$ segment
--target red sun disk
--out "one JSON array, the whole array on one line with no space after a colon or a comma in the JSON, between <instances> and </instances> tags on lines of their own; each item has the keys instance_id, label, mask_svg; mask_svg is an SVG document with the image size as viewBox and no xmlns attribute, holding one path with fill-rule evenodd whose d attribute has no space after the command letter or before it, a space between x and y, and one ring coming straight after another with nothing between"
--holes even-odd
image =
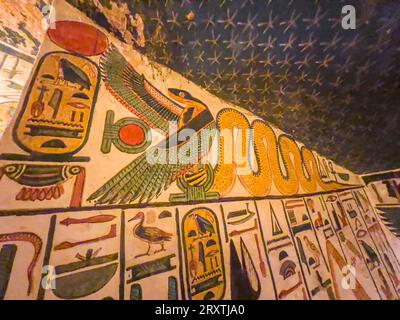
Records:
<instances>
[{"instance_id":1,"label":"red sun disk","mask_svg":"<svg viewBox=\"0 0 400 320\"><path fill-rule=\"evenodd\" d=\"M139 145L143 143L145 139L145 134L143 130L140 126L134 124L130 124L121 128L119 132L119 137L121 141L128 145L135 146Z\"/></svg>"},{"instance_id":2,"label":"red sun disk","mask_svg":"<svg viewBox=\"0 0 400 320\"><path fill-rule=\"evenodd\" d=\"M64 49L73 53L80 54L86 56L94 56L102 53L108 48L108 40L106 35L94 26L84 23L76 21L57 21L54 28L49 28L47 32L48 36L55 44Z\"/></svg>"}]
</instances>

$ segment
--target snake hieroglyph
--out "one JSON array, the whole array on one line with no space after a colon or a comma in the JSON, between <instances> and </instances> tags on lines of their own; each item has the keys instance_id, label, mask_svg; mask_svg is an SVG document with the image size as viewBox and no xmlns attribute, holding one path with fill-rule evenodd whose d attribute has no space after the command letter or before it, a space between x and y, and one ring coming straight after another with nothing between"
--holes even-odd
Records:
<instances>
[{"instance_id":1,"label":"snake hieroglyph","mask_svg":"<svg viewBox=\"0 0 400 320\"><path fill-rule=\"evenodd\" d=\"M304 146L300 148L292 138L284 134L277 136L270 125L259 119L254 120L251 125L246 117L238 110L227 108L221 110L217 116L217 128L220 133L219 144L219 157L215 172L215 179L211 190L219 193L221 197L227 195L233 188L237 176L244 187L253 197L263 197L271 194L272 182L282 195L294 195L299 193L299 186L306 193L313 193L319 190L328 191L351 187L337 182L326 182L322 180L319 174L316 160L312 152ZM253 146L257 167L256 171L252 169L250 156L252 144ZM241 132L242 138L240 143L234 141L234 128ZM237 161L238 154L244 156L242 161ZM281 167L281 161L284 168L284 173Z\"/></svg>"},{"instance_id":2,"label":"snake hieroglyph","mask_svg":"<svg viewBox=\"0 0 400 320\"><path fill-rule=\"evenodd\" d=\"M34 253L30 263L27 270L28 286L27 295L31 294L33 287L33 271L41 252L42 246L42 241L40 237L35 234L31 232L13 232L15 233L0 234L0 243L7 242L28 242L32 244L34 249Z\"/></svg>"}]
</instances>

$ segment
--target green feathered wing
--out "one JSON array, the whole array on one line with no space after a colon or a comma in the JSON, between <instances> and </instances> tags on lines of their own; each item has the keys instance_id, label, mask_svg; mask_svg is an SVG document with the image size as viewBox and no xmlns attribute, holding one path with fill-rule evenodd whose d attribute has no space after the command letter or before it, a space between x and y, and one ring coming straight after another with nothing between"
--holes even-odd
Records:
<instances>
[{"instance_id":1,"label":"green feathered wing","mask_svg":"<svg viewBox=\"0 0 400 320\"><path fill-rule=\"evenodd\" d=\"M164 134L168 134L169 122L172 121L177 122L183 109L179 105L160 92L153 86L141 75L136 71L114 45L111 45L107 51L103 55L100 60L100 67L103 81L106 83L106 87L119 102L154 129L161 130Z\"/></svg>"},{"instance_id":2,"label":"green feathered wing","mask_svg":"<svg viewBox=\"0 0 400 320\"><path fill-rule=\"evenodd\" d=\"M139 75L118 50L115 46L111 45L105 54L101 57L100 65L102 76L107 88L119 102L146 122L153 128L160 130L168 137L157 145L150 148L119 172L88 198L89 201L93 201L97 204L122 204L136 201L147 202L160 195L162 191L166 190L177 177L182 175L188 168L209 151L209 145L203 143L198 133L205 128L211 129L215 128L215 122L211 120L199 126L195 134L183 143L175 143L168 135L169 121L178 122L182 109L176 104L148 83L143 76Z\"/></svg>"},{"instance_id":3,"label":"green feathered wing","mask_svg":"<svg viewBox=\"0 0 400 320\"><path fill-rule=\"evenodd\" d=\"M177 177L181 175L200 158L208 152L207 146L206 146L197 135L191 137L188 141L180 145L165 149L165 141L151 148L128 165L88 198L89 201L94 201L98 204L121 204L130 203L138 199L141 202L147 202L160 195L162 191L166 190ZM213 123L208 127L212 129ZM195 154L189 154L195 150Z\"/></svg>"}]
</instances>

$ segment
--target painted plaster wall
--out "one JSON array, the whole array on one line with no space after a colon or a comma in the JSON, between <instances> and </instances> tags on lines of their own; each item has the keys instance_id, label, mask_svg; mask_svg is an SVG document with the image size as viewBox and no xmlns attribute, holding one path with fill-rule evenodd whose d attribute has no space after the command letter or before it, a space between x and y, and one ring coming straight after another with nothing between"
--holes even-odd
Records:
<instances>
[{"instance_id":1,"label":"painted plaster wall","mask_svg":"<svg viewBox=\"0 0 400 320\"><path fill-rule=\"evenodd\" d=\"M358 176L311 151L276 128L244 110L220 100L169 69L150 61L144 56L119 42L63 1L56 1L57 19L61 21L79 21L79 36L86 39L82 42L70 40L77 33L72 23L59 22L68 32L50 31L44 41L13 118L0 143L1 163L0 198L0 268L0 297L7 299L356 299L398 299L398 277L400 266L389 239ZM247 129L253 124L254 136L241 141L229 134L224 138L232 143L224 146L216 135L210 151L203 153L204 165L197 168L180 168L178 175L170 166L149 167L139 160L142 155L149 152L165 139L164 122L148 115L151 108L162 108L176 114L180 120L190 108L205 110L212 117L193 116L188 123L200 130L215 124L220 130L227 129L233 124L240 129ZM140 130L151 133L150 145L130 140L133 131L137 137ZM225 158L234 155L234 163L217 162L226 148ZM128 199L125 190L135 190L141 197ZM350 282L350 289L342 285L344 275ZM164 172L176 177L171 184Z\"/></svg>"},{"instance_id":2,"label":"painted plaster wall","mask_svg":"<svg viewBox=\"0 0 400 320\"><path fill-rule=\"evenodd\" d=\"M42 23L43 15L41 8L48 2L41 0L25 0L21 1L1 0L0 3L1 10L0 15L0 136L2 136L6 127L8 126L17 106L20 95L32 69L35 58L45 34L45 29L42 28Z\"/></svg>"},{"instance_id":3,"label":"painted plaster wall","mask_svg":"<svg viewBox=\"0 0 400 320\"><path fill-rule=\"evenodd\" d=\"M399 223L397 217L400 206L399 185L400 187L400 170L391 170L393 171L378 172L365 175L362 176L363 180L367 187L366 187L369 197L375 208L381 220L385 226L384 228L397 256L399 257L400 251L400 244L398 239L399 235Z\"/></svg>"}]
</instances>

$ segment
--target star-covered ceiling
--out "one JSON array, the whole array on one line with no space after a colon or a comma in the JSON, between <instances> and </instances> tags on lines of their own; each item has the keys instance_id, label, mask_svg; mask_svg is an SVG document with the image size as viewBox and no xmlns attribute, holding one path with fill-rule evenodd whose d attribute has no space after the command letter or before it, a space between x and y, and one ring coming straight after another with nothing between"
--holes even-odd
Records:
<instances>
[{"instance_id":1,"label":"star-covered ceiling","mask_svg":"<svg viewBox=\"0 0 400 320\"><path fill-rule=\"evenodd\" d=\"M386 170L400 167L400 142L398 135L400 120L400 2L396 0L226 0L141 1L77 0L67 0L123 40L138 48L152 59L169 67L218 96L251 111L269 121L323 155L358 173ZM355 30L344 30L341 25L342 17L341 10L344 5L353 5L356 9L357 21ZM142 28L145 37L144 48L139 42Z\"/></svg>"}]
</instances>

